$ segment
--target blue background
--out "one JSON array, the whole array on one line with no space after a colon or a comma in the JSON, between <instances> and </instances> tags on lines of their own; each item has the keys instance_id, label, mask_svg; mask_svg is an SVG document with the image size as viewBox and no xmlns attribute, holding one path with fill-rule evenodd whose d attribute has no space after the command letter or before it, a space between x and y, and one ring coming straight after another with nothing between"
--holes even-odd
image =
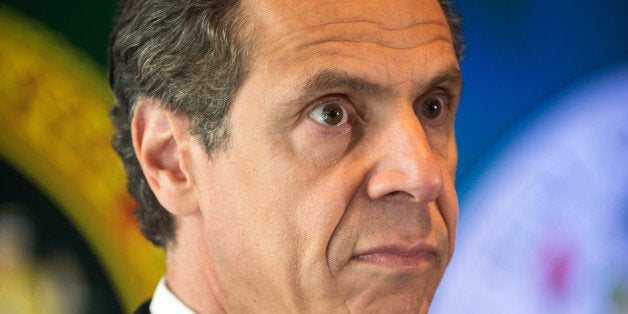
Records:
<instances>
[{"instance_id":1,"label":"blue background","mask_svg":"<svg viewBox=\"0 0 628 314\"><path fill-rule=\"evenodd\" d=\"M457 1L464 20L467 49L461 66L465 80L462 102L457 118L457 133L459 152L458 184L460 198L464 201L465 192L483 170L490 165L490 159L498 151L538 112L543 112L540 104L560 90L588 76L628 59L628 1L612 0L591 1L587 0L566 1L512 0L508 1L490 0L474 1ZM591 104L593 110L601 104ZM461 212L471 209L461 208Z\"/></svg>"}]
</instances>

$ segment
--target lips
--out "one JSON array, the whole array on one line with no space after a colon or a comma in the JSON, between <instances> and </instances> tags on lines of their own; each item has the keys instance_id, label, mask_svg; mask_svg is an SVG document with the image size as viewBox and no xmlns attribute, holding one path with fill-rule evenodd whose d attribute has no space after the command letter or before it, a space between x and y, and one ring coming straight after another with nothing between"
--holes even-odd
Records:
<instances>
[{"instance_id":1,"label":"lips","mask_svg":"<svg viewBox=\"0 0 628 314\"><path fill-rule=\"evenodd\" d=\"M412 246L384 246L375 248L356 254L352 257L353 261L391 269L412 270L423 270L433 265L436 261L437 254L435 248L429 245L421 245Z\"/></svg>"}]
</instances>

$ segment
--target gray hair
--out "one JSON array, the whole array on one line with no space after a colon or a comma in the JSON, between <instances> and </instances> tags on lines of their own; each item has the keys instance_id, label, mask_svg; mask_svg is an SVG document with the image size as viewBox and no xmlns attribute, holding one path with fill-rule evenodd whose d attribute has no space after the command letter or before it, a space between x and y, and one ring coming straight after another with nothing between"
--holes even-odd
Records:
<instances>
[{"instance_id":1,"label":"gray hair","mask_svg":"<svg viewBox=\"0 0 628 314\"><path fill-rule=\"evenodd\" d=\"M139 205L135 212L141 232L155 245L164 247L175 238L175 221L169 212L162 207L151 190L139 164L132 144L131 131L131 122L134 106L140 97L155 98L164 108L173 112L184 112L191 120L190 132L201 140L208 154L228 140L228 106L247 73L249 51L252 42L245 35L245 17L239 0L121 0L109 44L109 85L115 96L115 104L110 113L115 132L112 139L112 145L121 158L126 171L128 192L138 201ZM461 21L448 0L439 0L451 29L457 56L460 60L462 53L462 40Z\"/></svg>"}]
</instances>

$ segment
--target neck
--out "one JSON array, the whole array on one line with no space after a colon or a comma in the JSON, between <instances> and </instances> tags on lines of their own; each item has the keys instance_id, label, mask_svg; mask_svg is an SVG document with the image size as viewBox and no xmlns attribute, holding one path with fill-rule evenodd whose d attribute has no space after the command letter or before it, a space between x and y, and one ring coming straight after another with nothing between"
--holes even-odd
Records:
<instances>
[{"instance_id":1,"label":"neck","mask_svg":"<svg viewBox=\"0 0 628 314\"><path fill-rule=\"evenodd\" d=\"M178 220L176 243L171 243L166 250L167 260L166 267L167 285L176 297L192 310L198 313L225 313L226 311L221 304L225 304L221 292L210 260L210 256L206 245L207 241L202 239L204 233L187 218Z\"/></svg>"}]
</instances>

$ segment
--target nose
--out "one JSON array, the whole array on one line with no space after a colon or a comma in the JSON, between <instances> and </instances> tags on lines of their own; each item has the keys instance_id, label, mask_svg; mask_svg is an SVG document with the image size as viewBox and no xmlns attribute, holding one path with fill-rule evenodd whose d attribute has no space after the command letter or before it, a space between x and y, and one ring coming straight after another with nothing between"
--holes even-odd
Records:
<instances>
[{"instance_id":1,"label":"nose","mask_svg":"<svg viewBox=\"0 0 628 314\"><path fill-rule=\"evenodd\" d=\"M417 203L423 203L435 200L440 194L443 188L444 181L442 169L439 163L437 154L433 150L419 120L413 112L399 115L396 119L390 119L378 134L374 151L375 162L367 182L367 193L370 199L379 199L389 197L403 197Z\"/></svg>"}]
</instances>

